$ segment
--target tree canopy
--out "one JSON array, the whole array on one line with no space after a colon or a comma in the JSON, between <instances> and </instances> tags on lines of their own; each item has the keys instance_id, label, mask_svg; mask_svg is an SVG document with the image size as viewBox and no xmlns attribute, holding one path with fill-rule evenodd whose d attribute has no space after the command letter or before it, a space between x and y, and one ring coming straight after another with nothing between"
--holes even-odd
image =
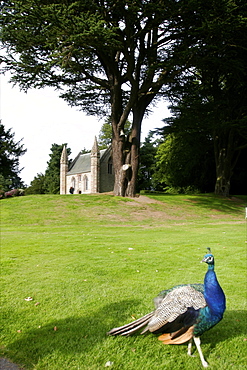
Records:
<instances>
[{"instance_id":1,"label":"tree canopy","mask_svg":"<svg viewBox=\"0 0 247 370\"><path fill-rule=\"evenodd\" d=\"M104 122L100 130L98 137L98 143L99 149L104 149L108 148L111 144L112 140L112 132L111 117L109 116ZM131 123L128 119L125 124L125 134L128 135L130 134L131 130Z\"/></svg>"},{"instance_id":2,"label":"tree canopy","mask_svg":"<svg viewBox=\"0 0 247 370\"><path fill-rule=\"evenodd\" d=\"M41 88L45 86L52 86L60 91L60 96L73 106L78 106L89 114L110 115L112 128L112 144L115 179L114 194L119 195L135 196L139 161L141 124L148 107L162 96L167 96L173 83L183 85L184 79L194 75L197 69L203 72L203 88L212 94L212 86L218 85L216 94L226 82L227 90L236 92L237 81L241 84L244 57L240 61L237 57L241 54L245 57L246 47L242 39L246 22L245 14L246 6L244 0L190 0L138 0L132 1L114 0L82 0L78 1L68 0L7 0L1 3L1 36L6 55L2 59L5 70L10 70L13 74L12 81L25 90L31 87ZM132 120L131 135L125 135L126 120L130 116ZM212 104L217 111L217 95L213 94ZM208 118L214 120L214 125L218 125L218 118L209 114ZM222 133L218 130L219 134L215 135L215 139Z\"/></svg>"},{"instance_id":3,"label":"tree canopy","mask_svg":"<svg viewBox=\"0 0 247 370\"><path fill-rule=\"evenodd\" d=\"M156 164L154 178L165 187L175 189L180 192L184 192L188 189L203 192L211 192L214 190L215 180L215 165L213 151L213 142L211 138L202 133L192 132L185 132L173 133L165 136L165 140L158 146L156 157Z\"/></svg>"},{"instance_id":4,"label":"tree canopy","mask_svg":"<svg viewBox=\"0 0 247 370\"><path fill-rule=\"evenodd\" d=\"M62 151L67 144L63 144L59 145L54 143L51 147L49 156L50 158L47 163L47 167L45 173L46 174L38 173L31 182L30 186L25 190L25 194L60 194L60 162ZM67 147L67 152L68 158L71 153L71 149ZM83 149L82 152L89 152L85 149ZM72 162L69 158L69 164Z\"/></svg>"},{"instance_id":5,"label":"tree canopy","mask_svg":"<svg viewBox=\"0 0 247 370\"><path fill-rule=\"evenodd\" d=\"M45 194L45 188L44 184L45 180L45 175L41 173L38 173L31 182L29 187L25 190L25 193L26 195L31 194Z\"/></svg>"},{"instance_id":6,"label":"tree canopy","mask_svg":"<svg viewBox=\"0 0 247 370\"><path fill-rule=\"evenodd\" d=\"M211 150L214 154L215 168L215 193L229 196L231 181L235 167L243 150L247 147L247 20L247 2L226 0L217 2L211 1L212 9L205 4L203 14L205 21L202 25L198 42L198 50L192 56L192 67L186 71L183 77L173 81L170 86L169 95L172 104L171 108L173 116L165 121L164 136L171 133L177 138L184 138L189 134L196 139L191 141L191 146L197 154L197 141L200 136L205 138L200 140L202 144L209 140L213 145Z\"/></svg>"},{"instance_id":7,"label":"tree canopy","mask_svg":"<svg viewBox=\"0 0 247 370\"><path fill-rule=\"evenodd\" d=\"M23 187L24 185L19 175L22 169L19 168L19 158L26 153L26 149L24 149L24 145L21 142L22 140L16 142L14 138L15 134L13 133L11 129L5 129L4 125L0 121L0 190L5 191L11 190L11 189Z\"/></svg>"},{"instance_id":8,"label":"tree canopy","mask_svg":"<svg viewBox=\"0 0 247 370\"><path fill-rule=\"evenodd\" d=\"M140 148L140 163L138 177L138 191L143 190L159 190L159 181L155 175L156 167L156 156L158 148L159 148L160 140L159 138L154 138L154 133L151 131L149 131L148 135L145 139Z\"/></svg>"},{"instance_id":9,"label":"tree canopy","mask_svg":"<svg viewBox=\"0 0 247 370\"><path fill-rule=\"evenodd\" d=\"M181 8L183 1L170 0L165 2L160 0L134 1L103 1L99 0L81 1L8 0L2 3L2 41L7 55L2 59L5 63L5 70L9 70L13 73L12 82L18 83L23 90L33 87L40 88L48 85L60 90L60 95L71 105L78 106L89 114L104 115L109 112L111 116L113 158L115 173L115 181L114 194L134 196L138 170L141 124L142 120L148 106L157 96L165 91L165 85L184 68L189 59L188 46L196 42L187 32L189 26L187 14L182 15ZM125 123L130 114L132 115L131 135L127 137L124 133ZM180 61L178 65L178 52Z\"/></svg>"}]
</instances>

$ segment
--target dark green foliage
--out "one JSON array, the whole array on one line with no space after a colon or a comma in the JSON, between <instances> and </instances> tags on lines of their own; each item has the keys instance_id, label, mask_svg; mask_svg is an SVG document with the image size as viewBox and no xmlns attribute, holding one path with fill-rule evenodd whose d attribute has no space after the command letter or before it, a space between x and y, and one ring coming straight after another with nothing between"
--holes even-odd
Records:
<instances>
[{"instance_id":1,"label":"dark green foliage","mask_svg":"<svg viewBox=\"0 0 247 370\"><path fill-rule=\"evenodd\" d=\"M45 193L55 194L59 194L60 188L60 160L62 151L65 144L60 145L56 144L52 144L51 151L50 155L49 153L50 159L48 163L47 161L48 166L45 172L44 185L43 183ZM71 151L72 150L68 149L67 150L68 157L70 155Z\"/></svg>"},{"instance_id":2,"label":"dark green foliage","mask_svg":"<svg viewBox=\"0 0 247 370\"><path fill-rule=\"evenodd\" d=\"M167 135L165 140L158 148L156 158L156 171L154 175L157 181L163 184L163 188L167 187L176 189L180 192L187 192L189 188L190 191L211 192L214 190L215 178L215 168L213 152L213 143L211 139L202 133L193 130L185 132L186 133L181 132L174 134Z\"/></svg>"},{"instance_id":3,"label":"dark green foliage","mask_svg":"<svg viewBox=\"0 0 247 370\"><path fill-rule=\"evenodd\" d=\"M112 140L112 132L111 119L112 118L108 117L103 124L100 131L98 138L98 143L99 149L106 149L111 144ZM127 120L125 126L125 135L126 135L130 134L131 130L131 122Z\"/></svg>"},{"instance_id":4,"label":"dark green foliage","mask_svg":"<svg viewBox=\"0 0 247 370\"><path fill-rule=\"evenodd\" d=\"M157 34L157 28L172 10L158 1L132 3L107 1L103 3L98 1L74 1L66 2L62 1L50 2L28 0L24 2L19 1L6 1L2 6L2 41L9 55L3 59L6 63L6 67L15 73L11 80L18 83L24 90L34 86L39 88L47 85L62 88L61 96L72 105L79 106L90 114L104 115L110 110L111 100L118 92L113 90L115 82L119 85L121 96L116 97L121 99L119 108L123 110L128 102L133 106L134 100L130 92L125 83L130 80L132 85L145 80L150 84L156 72L162 71L161 56L157 59L157 47L166 48L165 40L161 38L161 45L154 44ZM141 50L140 58L135 53L141 44ZM142 93L147 92L147 87L143 82ZM149 40L144 45L144 39L149 33ZM141 30L140 22L145 22L146 26ZM20 58L13 59L16 53L20 54ZM157 84L156 92L163 85ZM154 29L154 41L150 36ZM139 58L136 66L135 58ZM121 84L125 84L123 90Z\"/></svg>"},{"instance_id":5,"label":"dark green foliage","mask_svg":"<svg viewBox=\"0 0 247 370\"><path fill-rule=\"evenodd\" d=\"M31 87L41 88L48 85L60 89L60 96L73 106L78 106L89 114L96 114L100 116L111 115L113 159L115 171L115 179L114 194L135 196L138 168L141 126L142 120L148 106L158 95L167 93L165 86L186 68L188 57L186 53L188 46L195 43L196 39L189 39L187 32L193 22L188 22L187 15L192 10L182 1L166 1L154 0L133 2L119 1L71 1L67 2L61 1L49 2L41 0L13 1L2 2L2 39L5 50L3 69L13 72L12 81L25 90ZM122 133L126 127L126 121L131 113L133 118L130 137L124 141ZM131 165L131 179L129 170L123 177L122 168L125 163ZM128 146L129 156L125 154Z\"/></svg>"},{"instance_id":6,"label":"dark green foliage","mask_svg":"<svg viewBox=\"0 0 247 370\"><path fill-rule=\"evenodd\" d=\"M108 117L103 124L100 131L98 138L98 143L99 149L104 149L108 147L111 143L112 137L112 130L111 121L110 117Z\"/></svg>"},{"instance_id":7,"label":"dark green foliage","mask_svg":"<svg viewBox=\"0 0 247 370\"><path fill-rule=\"evenodd\" d=\"M3 124L0 121L0 190L7 191L11 189L23 187L24 185L19 175L21 171L19 168L19 157L25 154L26 150L21 142L22 140L15 142L14 138L15 134L10 129L6 130Z\"/></svg>"},{"instance_id":8,"label":"dark green foliage","mask_svg":"<svg viewBox=\"0 0 247 370\"><path fill-rule=\"evenodd\" d=\"M170 126L170 132L183 137L187 133L192 132L196 139L204 136L203 142L209 138L213 143L212 149L214 154L215 168L215 190L217 194L229 195L231 181L240 153L247 145L247 82L246 66L247 54L246 50L247 36L247 24L246 19L247 7L246 2L240 1L223 0L219 1L197 2L197 18L201 23L197 33L198 41L194 46L194 50L191 56L191 67L183 77L172 83L169 93L172 103L173 118L166 120L166 124ZM197 146L196 142L193 147Z\"/></svg>"},{"instance_id":9,"label":"dark green foliage","mask_svg":"<svg viewBox=\"0 0 247 370\"><path fill-rule=\"evenodd\" d=\"M159 139L153 139L154 134L150 131L144 142L141 146L140 151L140 161L138 179L138 191L143 190L157 190L159 185L156 180L158 179L154 175L156 169L155 167L156 159L156 155L159 143Z\"/></svg>"},{"instance_id":10,"label":"dark green foliage","mask_svg":"<svg viewBox=\"0 0 247 370\"><path fill-rule=\"evenodd\" d=\"M247 154L247 148L246 148L241 151L232 177L231 184L231 193L234 194L247 194L247 168L246 164Z\"/></svg>"},{"instance_id":11,"label":"dark green foliage","mask_svg":"<svg viewBox=\"0 0 247 370\"><path fill-rule=\"evenodd\" d=\"M45 175L41 173L38 173L31 182L30 186L25 190L25 194L44 194L45 192L45 188L44 184L45 180Z\"/></svg>"},{"instance_id":12,"label":"dark green foliage","mask_svg":"<svg viewBox=\"0 0 247 370\"><path fill-rule=\"evenodd\" d=\"M86 149L85 147L79 152L82 154L86 154L92 152L88 149ZM71 163L71 161L68 162Z\"/></svg>"},{"instance_id":13,"label":"dark green foliage","mask_svg":"<svg viewBox=\"0 0 247 370\"><path fill-rule=\"evenodd\" d=\"M108 122L106 122L102 125L98 140L99 149L104 149L108 147L111 144L112 130L111 124Z\"/></svg>"}]
</instances>

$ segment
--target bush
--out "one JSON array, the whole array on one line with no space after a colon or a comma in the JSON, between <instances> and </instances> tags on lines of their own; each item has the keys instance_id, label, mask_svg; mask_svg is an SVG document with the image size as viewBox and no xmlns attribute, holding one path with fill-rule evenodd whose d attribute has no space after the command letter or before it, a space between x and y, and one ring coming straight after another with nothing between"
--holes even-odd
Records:
<instances>
[{"instance_id":1,"label":"bush","mask_svg":"<svg viewBox=\"0 0 247 370\"><path fill-rule=\"evenodd\" d=\"M173 194L185 194L190 195L195 194L199 194L200 192L197 188L193 186L181 187L170 187L168 186L164 188L164 192L166 193Z\"/></svg>"},{"instance_id":2,"label":"bush","mask_svg":"<svg viewBox=\"0 0 247 370\"><path fill-rule=\"evenodd\" d=\"M0 199L4 198L8 198L18 196L23 196L24 194L24 190L22 189L12 189L12 190L5 192L1 192L0 195Z\"/></svg>"}]
</instances>

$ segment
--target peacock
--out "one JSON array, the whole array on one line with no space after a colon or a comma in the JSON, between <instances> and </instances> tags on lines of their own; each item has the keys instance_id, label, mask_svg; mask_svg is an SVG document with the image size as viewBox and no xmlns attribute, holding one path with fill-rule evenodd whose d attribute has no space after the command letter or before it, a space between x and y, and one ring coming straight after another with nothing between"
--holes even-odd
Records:
<instances>
[{"instance_id":1,"label":"peacock","mask_svg":"<svg viewBox=\"0 0 247 370\"><path fill-rule=\"evenodd\" d=\"M187 284L179 285L167 290L163 290L154 300L155 310L136 320L123 326L112 329L106 334L114 336L120 335L123 336L128 336L143 328L141 334L148 332L156 334L162 334L157 338L165 344L180 344L188 342L188 355L192 354L192 339L193 339L199 354L203 367L208 367L208 364L204 358L200 344L200 337L203 333L211 328L221 321L226 307L226 301L224 292L218 282L214 269L215 266L214 257L209 248L208 251L201 262L207 263L208 267L204 280L204 284Z\"/></svg>"}]
</instances>

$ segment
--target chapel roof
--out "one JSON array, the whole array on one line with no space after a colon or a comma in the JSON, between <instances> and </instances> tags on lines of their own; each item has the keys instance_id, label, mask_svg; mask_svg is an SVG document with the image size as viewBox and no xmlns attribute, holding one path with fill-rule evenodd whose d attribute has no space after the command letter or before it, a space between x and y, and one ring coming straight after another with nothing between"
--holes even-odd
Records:
<instances>
[{"instance_id":1,"label":"chapel roof","mask_svg":"<svg viewBox=\"0 0 247 370\"><path fill-rule=\"evenodd\" d=\"M67 174L68 175L73 175L83 173L91 172L91 153L82 154L81 151L74 160L71 165ZM106 149L103 149L99 151L100 153L100 161L104 155L109 149L110 148Z\"/></svg>"}]
</instances>

